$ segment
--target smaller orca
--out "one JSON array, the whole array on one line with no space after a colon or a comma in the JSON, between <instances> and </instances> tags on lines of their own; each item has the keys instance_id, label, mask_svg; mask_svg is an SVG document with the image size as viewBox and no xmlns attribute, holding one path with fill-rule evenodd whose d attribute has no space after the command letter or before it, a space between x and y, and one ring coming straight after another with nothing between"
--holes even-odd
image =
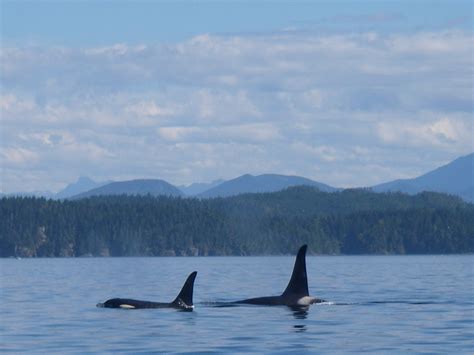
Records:
<instances>
[{"instance_id":1,"label":"smaller orca","mask_svg":"<svg viewBox=\"0 0 474 355\"><path fill-rule=\"evenodd\" d=\"M290 280L284 292L279 296L273 296L253 298L238 301L233 303L235 304L270 305L268 306L279 305L285 305L294 308L308 307L312 304L325 302L324 300L309 296L305 258L307 247L307 245L303 245L299 250L296 258L292 275Z\"/></svg>"},{"instance_id":2,"label":"smaller orca","mask_svg":"<svg viewBox=\"0 0 474 355\"><path fill-rule=\"evenodd\" d=\"M197 272L193 271L187 278L180 292L174 301L167 303L156 302L119 298L110 299L102 303L98 303L96 307L114 308L133 309L156 308L174 308L188 311L192 311L194 307L193 302L193 293L194 283Z\"/></svg>"}]
</instances>

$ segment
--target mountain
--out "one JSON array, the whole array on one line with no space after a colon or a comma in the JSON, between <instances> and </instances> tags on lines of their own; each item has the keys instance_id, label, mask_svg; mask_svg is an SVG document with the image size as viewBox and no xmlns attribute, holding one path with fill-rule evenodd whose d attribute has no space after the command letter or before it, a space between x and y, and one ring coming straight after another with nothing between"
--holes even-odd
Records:
<instances>
[{"instance_id":1,"label":"mountain","mask_svg":"<svg viewBox=\"0 0 474 355\"><path fill-rule=\"evenodd\" d=\"M411 179L402 179L389 182L374 186L371 189L376 192L384 192L397 191L411 194L415 194L424 191L430 191L446 193L459 196L469 202L474 202L474 153L461 157L445 165L418 177Z\"/></svg>"},{"instance_id":2,"label":"mountain","mask_svg":"<svg viewBox=\"0 0 474 355\"><path fill-rule=\"evenodd\" d=\"M220 179L214 181L210 183L194 183L190 185L186 186L182 185L177 187L186 195L189 196L194 196L206 191L224 182L224 180Z\"/></svg>"},{"instance_id":3,"label":"mountain","mask_svg":"<svg viewBox=\"0 0 474 355\"><path fill-rule=\"evenodd\" d=\"M109 183L105 185L71 197L71 199L79 199L93 196L106 195L147 195L158 196L162 195L171 196L183 196L182 192L174 186L163 180L153 179L141 179L135 180Z\"/></svg>"},{"instance_id":4,"label":"mountain","mask_svg":"<svg viewBox=\"0 0 474 355\"><path fill-rule=\"evenodd\" d=\"M65 199L79 194L102 186L111 182L96 182L89 178L85 176L80 176L76 182L68 185L62 190L58 192L55 196L55 198L60 199Z\"/></svg>"},{"instance_id":5,"label":"mountain","mask_svg":"<svg viewBox=\"0 0 474 355\"><path fill-rule=\"evenodd\" d=\"M88 197L94 195L115 195L119 194L138 195L150 194L154 195L183 196L195 196L205 198L232 196L245 193L272 192L282 190L292 186L304 185L317 187L320 191L329 192L342 190L303 177L272 174L267 174L256 176L247 174L228 181L218 180L208 183L195 183L188 186L182 186L178 188L162 180L135 180L119 182L96 182L87 177L81 177L74 183L70 184L56 194L45 191L6 193L0 193L0 197L19 196L31 196L58 199ZM429 191L445 193L458 196L468 202L474 203L474 153L471 153L425 174L415 178L397 180L369 187L373 192L401 192L411 194L416 194L423 191Z\"/></svg>"},{"instance_id":6,"label":"mountain","mask_svg":"<svg viewBox=\"0 0 474 355\"><path fill-rule=\"evenodd\" d=\"M332 192L338 190L335 188L306 178L295 176L290 176L271 174L267 174L256 176L247 174L222 183L198 195L200 197L208 198L217 197L226 197L246 193L250 193L273 192L285 189L292 186L304 185L316 187L322 191L327 192Z\"/></svg>"}]
</instances>

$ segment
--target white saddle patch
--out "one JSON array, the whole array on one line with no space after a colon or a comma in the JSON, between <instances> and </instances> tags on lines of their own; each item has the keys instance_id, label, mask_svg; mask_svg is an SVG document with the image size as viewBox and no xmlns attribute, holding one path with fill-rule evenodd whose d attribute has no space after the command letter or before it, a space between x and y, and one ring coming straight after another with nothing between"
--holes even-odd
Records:
<instances>
[{"instance_id":1,"label":"white saddle patch","mask_svg":"<svg viewBox=\"0 0 474 355\"><path fill-rule=\"evenodd\" d=\"M188 305L180 299L178 299L178 306L185 309L193 309L194 307L194 305Z\"/></svg>"},{"instance_id":2,"label":"white saddle patch","mask_svg":"<svg viewBox=\"0 0 474 355\"><path fill-rule=\"evenodd\" d=\"M135 309L135 306L130 305L126 304L122 304L118 307L125 309Z\"/></svg>"},{"instance_id":3,"label":"white saddle patch","mask_svg":"<svg viewBox=\"0 0 474 355\"><path fill-rule=\"evenodd\" d=\"M315 303L316 299L317 298L309 296L305 296L299 299L298 298L297 304L300 306L308 306L314 303Z\"/></svg>"}]
</instances>

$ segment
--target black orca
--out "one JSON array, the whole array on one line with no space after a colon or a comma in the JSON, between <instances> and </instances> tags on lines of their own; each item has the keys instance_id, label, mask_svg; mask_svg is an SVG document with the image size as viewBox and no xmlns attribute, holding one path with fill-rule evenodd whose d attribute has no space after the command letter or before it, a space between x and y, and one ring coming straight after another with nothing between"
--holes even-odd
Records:
<instances>
[{"instance_id":1,"label":"black orca","mask_svg":"<svg viewBox=\"0 0 474 355\"><path fill-rule=\"evenodd\" d=\"M293 308L306 307L312 304L324 302L324 300L309 296L306 267L305 256L307 248L307 245L303 245L298 251L291 278L284 292L279 296L273 296L253 298L238 301L233 303L235 304L270 305L268 306L279 305L285 305Z\"/></svg>"},{"instance_id":2,"label":"black orca","mask_svg":"<svg viewBox=\"0 0 474 355\"><path fill-rule=\"evenodd\" d=\"M187 278L180 292L173 302L167 303L156 302L119 298L110 299L102 303L98 303L96 307L114 308L133 309L156 308L176 308L176 309L192 311L194 307L193 304L193 293L194 283L197 272L193 271Z\"/></svg>"}]
</instances>

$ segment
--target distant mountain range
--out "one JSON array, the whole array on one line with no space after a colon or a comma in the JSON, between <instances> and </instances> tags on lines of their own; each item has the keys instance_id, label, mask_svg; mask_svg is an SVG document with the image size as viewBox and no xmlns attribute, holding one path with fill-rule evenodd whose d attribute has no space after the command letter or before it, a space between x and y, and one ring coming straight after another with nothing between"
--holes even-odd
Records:
<instances>
[{"instance_id":1,"label":"distant mountain range","mask_svg":"<svg viewBox=\"0 0 474 355\"><path fill-rule=\"evenodd\" d=\"M186 195L189 196L195 196L200 194L219 185L224 182L226 181L224 180L220 179L214 181L210 183L194 183L190 185L187 186L183 185L177 187Z\"/></svg>"},{"instance_id":2,"label":"distant mountain range","mask_svg":"<svg viewBox=\"0 0 474 355\"><path fill-rule=\"evenodd\" d=\"M54 199L56 195L56 194L50 191L38 191L22 192L4 193L0 193L0 198L5 197L36 197L41 198L41 197L49 199Z\"/></svg>"},{"instance_id":3,"label":"distant mountain range","mask_svg":"<svg viewBox=\"0 0 474 355\"><path fill-rule=\"evenodd\" d=\"M64 199L69 198L82 193L105 185L111 182L96 182L89 178L82 175L76 182L68 185L62 190L58 192L55 196L56 199Z\"/></svg>"},{"instance_id":4,"label":"distant mountain range","mask_svg":"<svg viewBox=\"0 0 474 355\"><path fill-rule=\"evenodd\" d=\"M401 192L409 194L416 194L423 191L432 191L445 193L459 196L465 200L470 202L474 202L474 153L461 157L443 166L418 177L411 179L401 179L371 187L374 192Z\"/></svg>"},{"instance_id":5,"label":"distant mountain range","mask_svg":"<svg viewBox=\"0 0 474 355\"><path fill-rule=\"evenodd\" d=\"M137 179L139 180L134 180L118 182L112 182L105 185L79 194L70 198L73 199L79 199L93 196L112 195L120 195L124 194L129 195L148 195L157 196L161 195L172 196L183 196L183 192L174 186L163 180L153 179Z\"/></svg>"},{"instance_id":6,"label":"distant mountain range","mask_svg":"<svg viewBox=\"0 0 474 355\"><path fill-rule=\"evenodd\" d=\"M279 191L292 186L304 185L316 187L322 191L327 192L332 192L337 190L336 188L301 177L269 174L254 176L248 174L228 181L219 180L209 184L203 183L189 185L180 189L170 184L163 180L135 180L109 183L97 188L75 195L69 198L76 199L100 195L116 195L120 194L139 195L144 195L148 194L156 196L158 195L179 196L195 196L201 198L226 197L246 193L269 192Z\"/></svg>"},{"instance_id":7,"label":"distant mountain range","mask_svg":"<svg viewBox=\"0 0 474 355\"><path fill-rule=\"evenodd\" d=\"M271 174L267 174L256 176L247 174L231 180L222 182L222 183L210 189L199 194L198 196L203 198L222 197L227 197L245 193L252 193L273 192L285 189L293 186L304 185L313 186L325 192L332 192L337 190L337 189L328 185L305 178L296 176L290 176Z\"/></svg>"},{"instance_id":8,"label":"distant mountain range","mask_svg":"<svg viewBox=\"0 0 474 355\"><path fill-rule=\"evenodd\" d=\"M80 176L76 182L69 184L63 189L56 193L48 191L19 192L12 193L8 194L0 194L0 197L7 196L30 197L42 197L50 199L66 199L82 193L104 185L112 181L102 182L97 182L85 176Z\"/></svg>"},{"instance_id":9,"label":"distant mountain range","mask_svg":"<svg viewBox=\"0 0 474 355\"><path fill-rule=\"evenodd\" d=\"M177 187L163 180L153 179L144 179L116 182L96 182L87 177L80 177L77 182L70 184L56 194L45 192L7 194L19 196L40 196L58 199L76 199L99 195L115 195L119 194L142 195L192 196L202 198L227 197L247 193L258 193L279 191L293 186L304 185L315 187L324 192L332 192L342 190L335 187L308 179L303 177L272 174L266 174L255 176L247 174L227 181L219 180L208 183L195 183L188 186L181 186ZM396 180L370 187L374 192L401 192L409 194L414 194L424 191L440 192L458 196L469 202L474 202L474 152L455 160L448 164L413 179Z\"/></svg>"}]
</instances>

